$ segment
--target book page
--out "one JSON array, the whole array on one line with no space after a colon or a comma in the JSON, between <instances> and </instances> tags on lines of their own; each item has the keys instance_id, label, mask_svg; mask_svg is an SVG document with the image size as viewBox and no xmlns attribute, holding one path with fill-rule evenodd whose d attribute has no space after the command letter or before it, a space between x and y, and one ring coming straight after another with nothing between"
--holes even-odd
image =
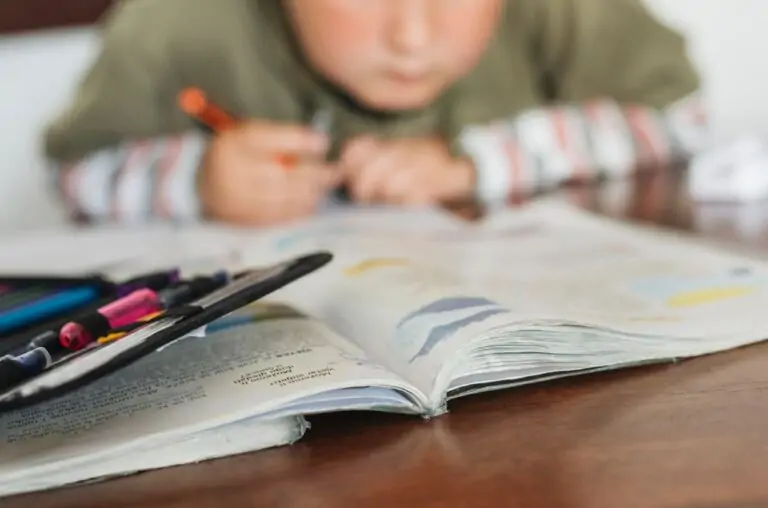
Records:
<instances>
[{"instance_id":1,"label":"book page","mask_svg":"<svg viewBox=\"0 0 768 508\"><path fill-rule=\"evenodd\" d=\"M602 218L564 204L544 201L495 215L479 227L460 227L396 234L320 235L305 241L295 240L292 247L298 250L321 244L335 253L333 264L280 295L325 321L342 334L353 339L373 357L435 398L449 376L469 354L480 354L472 348L488 336L500 337L518 330L545 326L576 325L616 331L617 335L678 338L644 353L641 358L666 357L710 351L725 344L737 345L768 336L768 327L760 325L759 317L768 304L768 271L765 264L665 237Z\"/></svg>"},{"instance_id":2,"label":"book page","mask_svg":"<svg viewBox=\"0 0 768 508\"><path fill-rule=\"evenodd\" d=\"M768 302L768 266L765 262L713 249L674 235L632 226L591 214L565 204L542 202L515 213L508 211L493 218L484 228L483 241L446 248L443 259L454 266L464 282L483 287L487 293L522 315L528 322L575 323L630 333L685 338L749 338L768 333L759 319Z\"/></svg>"},{"instance_id":3,"label":"book page","mask_svg":"<svg viewBox=\"0 0 768 508\"><path fill-rule=\"evenodd\" d=\"M40 474L30 469L28 475L7 481L0 477L0 497L45 490L75 484L89 483L151 470L190 464L213 459L258 451L263 449L291 444L299 440L307 429L307 424L300 416L273 419L251 418L211 429L160 444L154 443L150 446L138 446L117 455L105 456L82 462L75 467L66 467Z\"/></svg>"},{"instance_id":4,"label":"book page","mask_svg":"<svg viewBox=\"0 0 768 508\"><path fill-rule=\"evenodd\" d=\"M0 416L0 481L8 481L33 469L43 471L71 463L163 442L272 411L297 400L328 391L367 386L410 388L408 384L367 357L362 351L316 321L302 317L289 317L262 312L249 317L250 307L229 316L234 321L202 338L190 337L84 388L58 399ZM251 324L238 319L255 319Z\"/></svg>"},{"instance_id":5,"label":"book page","mask_svg":"<svg viewBox=\"0 0 768 508\"><path fill-rule=\"evenodd\" d=\"M428 256L427 250L437 246L428 239L435 236L452 238L456 232L470 227L468 223L443 212L431 210L358 209L353 208L339 213L328 213L292 226L265 230L253 235L243 248L242 261L244 265L259 265L317 250L329 250L335 258L329 265L307 277L281 289L273 295L274 299L287 302L327 324L341 335L354 342L375 360L402 377L425 393L433 389L435 379L446 359L441 356L423 354L414 359L410 351L416 343L409 343L407 352L402 343L390 338L398 320L426 303L418 294L411 300L405 300L410 284L403 286L398 281L378 292L378 282L367 283L365 277L355 280L351 287L346 284L352 280L346 273L353 266L373 260L402 258L404 252L418 251L421 256ZM392 316L385 316L378 311L386 309L392 299L403 304Z\"/></svg>"},{"instance_id":6,"label":"book page","mask_svg":"<svg viewBox=\"0 0 768 508\"><path fill-rule=\"evenodd\" d=\"M275 296L323 321L344 337L348 337L373 358L414 385L421 391L429 394L433 409L441 399L439 377L452 369L450 364L461 358L456 353L473 337L494 326L508 321L507 311L481 293L467 290L449 270L435 269L434 257L441 255L442 244L432 237L451 238L463 228L452 227L401 233L374 229L358 234L313 235L312 239L295 240L288 256L322 245L333 253L334 261L310 277L280 291ZM262 246L260 253L267 251L268 246Z\"/></svg>"},{"instance_id":7,"label":"book page","mask_svg":"<svg viewBox=\"0 0 768 508\"><path fill-rule=\"evenodd\" d=\"M409 258L368 257L357 262L338 267L343 273L343 278L328 291L328 297L316 311L333 327L356 339L367 352L429 394L434 410L442 402L452 371L460 366L469 345L496 327L511 323L518 317L502 304L489 298L487 294L465 285L450 272L413 256Z\"/></svg>"}]
</instances>

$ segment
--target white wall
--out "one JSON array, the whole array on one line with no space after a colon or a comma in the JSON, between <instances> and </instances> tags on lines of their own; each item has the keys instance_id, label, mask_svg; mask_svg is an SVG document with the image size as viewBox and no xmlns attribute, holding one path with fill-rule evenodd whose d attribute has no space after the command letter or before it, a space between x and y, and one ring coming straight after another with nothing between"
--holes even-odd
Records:
<instances>
[{"instance_id":1,"label":"white wall","mask_svg":"<svg viewBox=\"0 0 768 508\"><path fill-rule=\"evenodd\" d=\"M38 134L55 110L65 103L79 76L90 62L95 52L97 39L92 31L79 29L0 38L0 230L15 227L33 227L63 221L61 212L51 201L39 151Z\"/></svg>"},{"instance_id":2,"label":"white wall","mask_svg":"<svg viewBox=\"0 0 768 508\"><path fill-rule=\"evenodd\" d=\"M721 139L752 131L768 134L768 37L768 0L645 0L664 19L691 36L691 53L703 73L705 85L705 94L712 111L716 136Z\"/></svg>"},{"instance_id":3,"label":"white wall","mask_svg":"<svg viewBox=\"0 0 768 508\"><path fill-rule=\"evenodd\" d=\"M96 35L90 30L69 30L0 39L0 180L0 230L15 226L30 227L61 220L60 214L45 193L46 185L37 143L39 131L55 110L61 106L71 92L78 77L91 60L97 45ZM647 0L661 16L691 36L691 52L704 74L706 96L712 109L717 138L728 138L744 132L755 131L768 134L768 65L765 56L768 51L768 0Z\"/></svg>"}]
</instances>

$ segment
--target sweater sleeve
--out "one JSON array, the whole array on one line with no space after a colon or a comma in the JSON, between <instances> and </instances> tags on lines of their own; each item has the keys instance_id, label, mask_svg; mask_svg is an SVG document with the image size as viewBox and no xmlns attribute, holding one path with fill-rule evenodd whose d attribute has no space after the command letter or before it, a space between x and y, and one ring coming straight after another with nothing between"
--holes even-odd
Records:
<instances>
[{"instance_id":1,"label":"sweater sleeve","mask_svg":"<svg viewBox=\"0 0 768 508\"><path fill-rule=\"evenodd\" d=\"M666 167L685 161L700 149L706 137L706 113L698 97L692 95L660 110L636 105L624 106L611 100L595 101L583 104L552 107L531 110L512 119L499 121L489 125L471 126L464 129L459 138L460 148L473 162L477 172L477 200L488 206L500 205L526 195L544 191L565 183L623 177L635 171L651 168Z\"/></svg>"},{"instance_id":2,"label":"sweater sleeve","mask_svg":"<svg viewBox=\"0 0 768 508\"><path fill-rule=\"evenodd\" d=\"M196 189L197 172L207 141L207 135L177 110L169 77L177 74L177 60L172 57L168 47L175 39L168 33L177 31L170 19L172 9L161 9L153 2L119 0L107 13L101 23L100 48L93 62L82 77L66 107L55 116L42 134L44 154L48 162L55 190L74 220L89 222L133 223L162 220L187 221L201 218Z\"/></svg>"},{"instance_id":3,"label":"sweater sleeve","mask_svg":"<svg viewBox=\"0 0 768 508\"><path fill-rule=\"evenodd\" d=\"M634 170L655 166L665 166L689 157L698 150L706 136L706 116L697 74L686 53L686 43L680 35L656 19L640 0L520 0L510 15L520 17L516 26L525 28L530 57L549 105L485 125L470 125L463 128L458 137L459 150L472 160L477 171L477 199L487 205L502 204L510 198L545 189L568 181L623 176Z\"/></svg>"},{"instance_id":4,"label":"sweater sleeve","mask_svg":"<svg viewBox=\"0 0 768 508\"><path fill-rule=\"evenodd\" d=\"M196 221L202 219L201 208L197 193L197 172L206 147L206 139L201 133L192 132L174 136L168 136L137 142L126 142L114 147L98 150L73 163L58 163L52 160L55 189L63 201L73 220L95 223L107 222L129 224L163 220L178 222Z\"/></svg>"},{"instance_id":5,"label":"sweater sleeve","mask_svg":"<svg viewBox=\"0 0 768 508\"><path fill-rule=\"evenodd\" d=\"M49 163L55 188L73 218L90 222L132 223L151 220L195 220L200 216L195 187L197 169L206 143L204 135L176 109L168 77L176 74L176 65L169 52L171 19L172 13L145 0L120 0L111 7L101 22L100 48L93 62L82 77L66 107L52 120L43 133L44 154Z\"/></svg>"},{"instance_id":6,"label":"sweater sleeve","mask_svg":"<svg viewBox=\"0 0 768 508\"><path fill-rule=\"evenodd\" d=\"M293 79L293 68L280 43L280 30L272 30L270 22L263 14L270 2L242 0L215 3L208 0L116 0L100 24L100 47L93 61L80 80L64 109L58 112L42 134L43 151L51 170L51 177L72 214L82 220L119 222L154 221L159 219L194 220L201 217L196 192L197 171L207 143L208 133L178 107L178 92L187 86L202 87L214 100L237 117L292 121L301 116L300 87Z\"/></svg>"}]
</instances>

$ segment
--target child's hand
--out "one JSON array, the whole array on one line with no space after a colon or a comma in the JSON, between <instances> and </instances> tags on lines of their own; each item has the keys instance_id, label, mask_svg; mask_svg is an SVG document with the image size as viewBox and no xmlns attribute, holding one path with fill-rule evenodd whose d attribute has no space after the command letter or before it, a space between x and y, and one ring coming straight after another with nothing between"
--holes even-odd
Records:
<instances>
[{"instance_id":1,"label":"child's hand","mask_svg":"<svg viewBox=\"0 0 768 508\"><path fill-rule=\"evenodd\" d=\"M312 214L327 192L341 181L342 175L325 163L324 157L328 143L324 136L302 126L292 126L263 122L250 122L236 129L219 134L211 141L200 172L198 183L199 193L206 215L214 219L244 225L271 225L301 218ZM292 154L304 161L292 169L287 169L278 164L278 157L284 154Z\"/></svg>"},{"instance_id":2,"label":"child's hand","mask_svg":"<svg viewBox=\"0 0 768 508\"><path fill-rule=\"evenodd\" d=\"M340 159L340 164L354 201L368 203L372 202L407 205L438 205L470 198L474 187L474 169L468 161L453 159L445 142L437 138L423 138L392 140L378 140L365 136L351 141L345 146Z\"/></svg>"}]
</instances>

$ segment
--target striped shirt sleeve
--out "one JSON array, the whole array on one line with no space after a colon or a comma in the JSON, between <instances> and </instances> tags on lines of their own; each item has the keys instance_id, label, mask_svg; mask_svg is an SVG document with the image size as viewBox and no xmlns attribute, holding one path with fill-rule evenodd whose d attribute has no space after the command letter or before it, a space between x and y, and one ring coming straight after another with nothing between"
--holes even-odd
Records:
<instances>
[{"instance_id":1,"label":"striped shirt sleeve","mask_svg":"<svg viewBox=\"0 0 768 508\"><path fill-rule=\"evenodd\" d=\"M686 160L701 149L706 135L706 115L699 96L691 96L672 104L662 111L642 106L624 105L608 100L574 106L570 105L530 110L512 119L499 121L489 125L467 127L459 134L459 147L473 162L477 173L476 198L487 207L503 206L511 201L570 182L622 177L639 170L667 166Z\"/></svg>"},{"instance_id":2,"label":"striped shirt sleeve","mask_svg":"<svg viewBox=\"0 0 768 508\"><path fill-rule=\"evenodd\" d=\"M54 185L72 218L78 221L97 223L109 222L131 224L162 220L183 222L198 221L201 217L201 209L196 190L197 171L207 143L205 136L199 132L130 143L96 152L72 164L54 164Z\"/></svg>"}]
</instances>

